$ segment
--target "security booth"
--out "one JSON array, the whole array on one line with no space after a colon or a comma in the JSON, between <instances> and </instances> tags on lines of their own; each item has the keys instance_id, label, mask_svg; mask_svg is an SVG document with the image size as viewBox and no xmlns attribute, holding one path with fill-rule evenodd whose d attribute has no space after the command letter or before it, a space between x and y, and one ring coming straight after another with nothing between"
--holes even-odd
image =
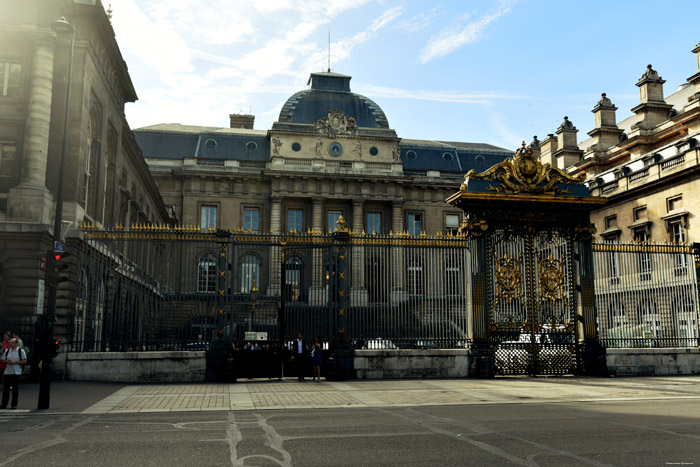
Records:
<instances>
[{"instance_id":1,"label":"security booth","mask_svg":"<svg viewBox=\"0 0 700 467\"><path fill-rule=\"evenodd\" d=\"M604 349L598 344L592 261L592 236L595 227L590 223L590 213L607 202L604 198L592 197L581 179L571 177L564 171L540 162L523 143L512 158L502 162L481 173L470 170L458 192L448 198L447 202L462 209L465 216L458 230L471 239L470 247L472 259L469 277L473 322L473 352L472 375L479 377L526 374L532 375L599 374L605 372Z\"/></svg>"}]
</instances>

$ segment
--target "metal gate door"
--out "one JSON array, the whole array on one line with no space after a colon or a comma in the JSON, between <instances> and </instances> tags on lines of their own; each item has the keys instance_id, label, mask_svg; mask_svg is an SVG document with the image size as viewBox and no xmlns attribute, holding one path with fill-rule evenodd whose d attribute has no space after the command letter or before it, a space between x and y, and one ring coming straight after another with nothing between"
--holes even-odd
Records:
<instances>
[{"instance_id":1,"label":"metal gate door","mask_svg":"<svg viewBox=\"0 0 700 467\"><path fill-rule=\"evenodd\" d=\"M496 374L506 375L529 374L559 375L573 373L577 370L575 310L575 280L573 254L573 242L570 237L555 230L539 231L532 229L507 230L499 228L486 238L486 271L490 278L487 282L487 301L490 305L489 316L489 340L495 355Z\"/></svg>"}]
</instances>

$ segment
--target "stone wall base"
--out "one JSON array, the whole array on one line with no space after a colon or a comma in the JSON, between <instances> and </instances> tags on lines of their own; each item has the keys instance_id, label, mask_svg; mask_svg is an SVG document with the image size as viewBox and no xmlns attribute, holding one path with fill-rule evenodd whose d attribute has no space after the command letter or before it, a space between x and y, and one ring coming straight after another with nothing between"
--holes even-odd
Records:
<instances>
[{"instance_id":1,"label":"stone wall base","mask_svg":"<svg viewBox=\"0 0 700 467\"><path fill-rule=\"evenodd\" d=\"M471 356L469 351L464 349L428 350L403 350L399 349L391 350L355 350L354 357L354 368L357 379L400 379L423 378L463 378L469 375L470 362Z\"/></svg>"},{"instance_id":2,"label":"stone wall base","mask_svg":"<svg viewBox=\"0 0 700 467\"><path fill-rule=\"evenodd\" d=\"M67 379L79 381L140 382L201 382L205 380L206 370L205 351L168 351L166 352L122 352L66 353L64 375Z\"/></svg>"},{"instance_id":3,"label":"stone wall base","mask_svg":"<svg viewBox=\"0 0 700 467\"><path fill-rule=\"evenodd\" d=\"M700 374L700 349L696 348L645 348L643 349L606 349L606 356L607 367L610 375L625 376L664 375L685 375Z\"/></svg>"}]
</instances>

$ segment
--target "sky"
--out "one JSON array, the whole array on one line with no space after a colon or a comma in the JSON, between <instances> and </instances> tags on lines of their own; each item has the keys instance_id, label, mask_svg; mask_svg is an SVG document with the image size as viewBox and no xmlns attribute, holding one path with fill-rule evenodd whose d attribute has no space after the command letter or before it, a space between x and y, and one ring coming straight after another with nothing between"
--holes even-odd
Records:
<instances>
[{"instance_id":1,"label":"sky","mask_svg":"<svg viewBox=\"0 0 700 467\"><path fill-rule=\"evenodd\" d=\"M631 115L630 109L639 103L638 81L650 63L666 81L663 92L667 97L699 69L692 50L700 40L698 0L649 1L645 0L280 0L111 0L112 23L139 100L126 106L126 116L132 129L162 123L228 127L230 113L253 113L256 129L270 129L286 99L306 87L310 73L324 71L331 71L352 76L351 91L369 97L382 108L400 138L487 143L513 150L536 135L541 140L555 131L567 115L578 129L578 141L583 141L594 124L592 109L604 91L617 107L618 122Z\"/></svg>"}]
</instances>

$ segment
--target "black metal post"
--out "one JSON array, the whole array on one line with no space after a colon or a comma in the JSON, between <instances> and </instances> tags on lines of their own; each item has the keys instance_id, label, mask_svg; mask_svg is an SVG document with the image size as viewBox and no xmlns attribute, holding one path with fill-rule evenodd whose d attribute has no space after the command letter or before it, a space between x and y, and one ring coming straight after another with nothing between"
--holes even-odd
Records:
<instances>
[{"instance_id":1,"label":"black metal post","mask_svg":"<svg viewBox=\"0 0 700 467\"><path fill-rule=\"evenodd\" d=\"M54 326L56 311L56 305L58 278L53 250L48 250L47 257L48 296L46 313L43 317L43 343L42 362L37 409L48 409L50 405L50 387L53 352ZM54 243L61 242L65 168L66 162L68 123L70 104L75 36L75 27L66 21L64 17L51 24L51 29L58 34L70 33L71 43L66 90L66 98L62 147L61 157L59 167L59 174L54 221L54 228L53 233Z\"/></svg>"}]
</instances>

